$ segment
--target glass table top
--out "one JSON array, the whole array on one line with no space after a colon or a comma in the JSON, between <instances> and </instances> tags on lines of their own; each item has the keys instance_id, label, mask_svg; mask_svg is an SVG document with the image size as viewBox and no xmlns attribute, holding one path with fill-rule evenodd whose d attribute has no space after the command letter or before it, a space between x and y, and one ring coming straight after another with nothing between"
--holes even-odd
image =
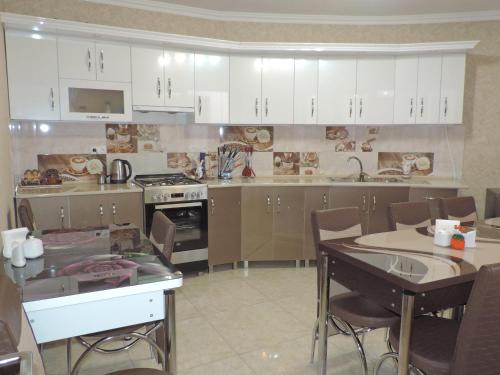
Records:
<instances>
[{"instance_id":1,"label":"glass table top","mask_svg":"<svg viewBox=\"0 0 500 375\"><path fill-rule=\"evenodd\" d=\"M23 302L71 295L182 278L182 274L160 253L138 228L132 225L111 225L107 227L53 231L46 231L34 232L35 237L40 238L44 245L44 253L41 257L34 259L27 259L26 267L18 268L12 266L10 260L4 258L4 271L22 288Z\"/></svg>"}]
</instances>

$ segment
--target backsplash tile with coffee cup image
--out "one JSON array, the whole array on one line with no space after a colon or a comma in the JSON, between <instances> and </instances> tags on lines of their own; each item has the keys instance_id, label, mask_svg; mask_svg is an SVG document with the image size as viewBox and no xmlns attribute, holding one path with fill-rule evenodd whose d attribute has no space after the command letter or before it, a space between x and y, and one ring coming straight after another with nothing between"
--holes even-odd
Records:
<instances>
[{"instance_id":1,"label":"backsplash tile with coffee cup image","mask_svg":"<svg viewBox=\"0 0 500 375\"><path fill-rule=\"evenodd\" d=\"M255 152L273 151L273 138L274 130L272 126L261 126L257 127L253 126L223 126L221 132L220 141L221 143L234 142L240 142L244 144L253 146Z\"/></svg>"},{"instance_id":2,"label":"backsplash tile with coffee cup image","mask_svg":"<svg viewBox=\"0 0 500 375\"><path fill-rule=\"evenodd\" d=\"M104 170L106 163L106 155L102 154L53 154L49 155L38 155L38 170L43 173L51 169L56 169L63 183L68 182L96 182L98 177Z\"/></svg>"}]
</instances>

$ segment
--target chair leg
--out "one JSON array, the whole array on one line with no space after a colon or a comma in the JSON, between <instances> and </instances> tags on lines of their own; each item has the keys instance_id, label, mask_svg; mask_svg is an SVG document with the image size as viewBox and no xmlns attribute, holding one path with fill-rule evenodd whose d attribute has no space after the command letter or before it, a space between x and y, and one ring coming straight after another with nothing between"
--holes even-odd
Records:
<instances>
[{"instance_id":1,"label":"chair leg","mask_svg":"<svg viewBox=\"0 0 500 375\"><path fill-rule=\"evenodd\" d=\"M344 321L342 322L344 323L346 328L349 332L354 341L359 355L362 368L362 375L367 375L368 371L367 363L365 354L364 349L355 331L351 325L348 322Z\"/></svg>"},{"instance_id":2,"label":"chair leg","mask_svg":"<svg viewBox=\"0 0 500 375\"><path fill-rule=\"evenodd\" d=\"M313 328L312 337L311 353L310 360L310 364L313 364L314 362L315 350L315 346L317 338L319 326L319 319L316 319L316 321Z\"/></svg>"},{"instance_id":3,"label":"chair leg","mask_svg":"<svg viewBox=\"0 0 500 375\"><path fill-rule=\"evenodd\" d=\"M66 350L67 370L67 374L70 375L72 370L72 355L71 350L72 352L72 347L71 338L68 338L66 341Z\"/></svg>"},{"instance_id":4,"label":"chair leg","mask_svg":"<svg viewBox=\"0 0 500 375\"><path fill-rule=\"evenodd\" d=\"M374 366L373 375L378 375L378 372L382 364L386 359L390 358L397 359L398 354L394 352L389 352L382 355Z\"/></svg>"}]
</instances>

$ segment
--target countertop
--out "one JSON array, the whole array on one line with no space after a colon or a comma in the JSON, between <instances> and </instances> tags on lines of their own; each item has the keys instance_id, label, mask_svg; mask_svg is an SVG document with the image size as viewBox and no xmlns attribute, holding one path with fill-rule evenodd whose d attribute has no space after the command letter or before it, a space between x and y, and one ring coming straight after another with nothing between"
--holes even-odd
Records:
<instances>
[{"instance_id":1,"label":"countertop","mask_svg":"<svg viewBox=\"0 0 500 375\"><path fill-rule=\"evenodd\" d=\"M266 186L273 185L280 186L284 185L289 186L355 186L378 187L384 186L393 187L431 188L464 189L468 187L460 181L450 178L428 177L416 177L400 182L368 182L334 181L331 177L325 176L314 176L310 177L300 176L277 176L273 177L235 178L228 180L211 179L206 181L209 188L237 187L240 186Z\"/></svg>"},{"instance_id":2,"label":"countertop","mask_svg":"<svg viewBox=\"0 0 500 375\"><path fill-rule=\"evenodd\" d=\"M27 188L17 187L15 196L18 198L30 198L39 197L62 196L85 195L102 194L119 193L142 192L142 188L132 183L122 184L109 184L101 185L89 183L67 183L59 187L47 187Z\"/></svg>"}]
</instances>

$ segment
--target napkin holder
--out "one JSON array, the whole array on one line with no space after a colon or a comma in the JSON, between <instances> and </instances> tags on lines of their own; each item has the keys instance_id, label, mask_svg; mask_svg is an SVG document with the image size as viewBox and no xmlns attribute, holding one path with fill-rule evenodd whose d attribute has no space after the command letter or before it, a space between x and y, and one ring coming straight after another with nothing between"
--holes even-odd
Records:
<instances>
[{"instance_id":1,"label":"napkin holder","mask_svg":"<svg viewBox=\"0 0 500 375\"><path fill-rule=\"evenodd\" d=\"M434 244L438 246L445 247L449 247L450 245L452 236L456 233L455 226L460 225L460 221L456 220L447 220L437 219L435 224L434 237Z\"/></svg>"},{"instance_id":2,"label":"napkin holder","mask_svg":"<svg viewBox=\"0 0 500 375\"><path fill-rule=\"evenodd\" d=\"M10 230L5 230L1 232L1 236L3 244L3 256L9 259L12 257L13 249L21 245L21 243L25 241L27 236L29 232L28 228L23 227L23 228L12 229Z\"/></svg>"}]
</instances>

